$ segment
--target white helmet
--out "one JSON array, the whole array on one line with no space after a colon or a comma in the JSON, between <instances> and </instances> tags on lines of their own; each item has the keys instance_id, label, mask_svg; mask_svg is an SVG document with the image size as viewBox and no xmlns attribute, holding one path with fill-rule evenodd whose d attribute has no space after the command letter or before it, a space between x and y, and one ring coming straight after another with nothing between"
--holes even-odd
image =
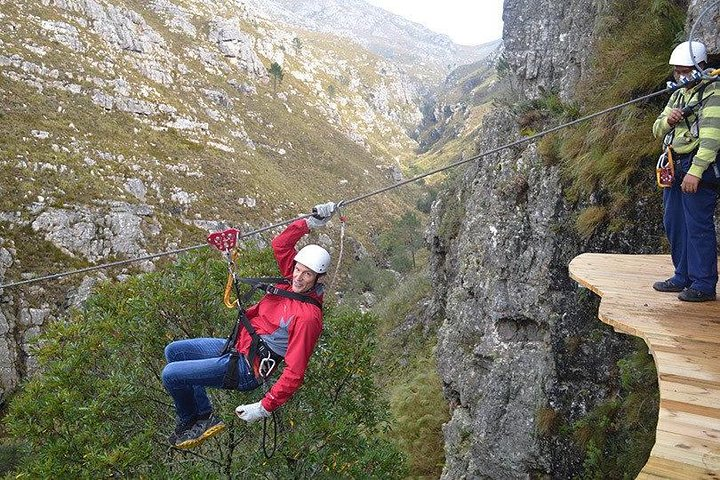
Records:
<instances>
[{"instance_id":1,"label":"white helmet","mask_svg":"<svg viewBox=\"0 0 720 480\"><path fill-rule=\"evenodd\" d=\"M692 41L692 56L690 52L690 42L686 41L678 45L673 51L670 57L669 64L676 66L683 66L690 67L695 66L695 63L706 62L707 60L707 54L705 45L700 42ZM694 56L695 62L692 60Z\"/></svg>"},{"instance_id":2,"label":"white helmet","mask_svg":"<svg viewBox=\"0 0 720 480\"><path fill-rule=\"evenodd\" d=\"M327 250L317 245L311 244L304 247L295 255L294 259L295 261L304 265L316 273L321 274L326 273L330 265L331 257Z\"/></svg>"}]
</instances>

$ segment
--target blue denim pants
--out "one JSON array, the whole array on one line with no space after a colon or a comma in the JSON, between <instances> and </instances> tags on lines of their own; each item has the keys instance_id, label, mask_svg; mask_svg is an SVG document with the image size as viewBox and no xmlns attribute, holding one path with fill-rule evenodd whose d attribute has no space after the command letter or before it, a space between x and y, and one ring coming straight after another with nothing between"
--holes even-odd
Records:
<instances>
[{"instance_id":1,"label":"blue denim pants","mask_svg":"<svg viewBox=\"0 0 720 480\"><path fill-rule=\"evenodd\" d=\"M178 419L182 422L189 422L197 417L212 412L212 406L205 387L222 388L224 377L228 367L230 354L220 355L227 340L219 338L197 338L175 341L166 346L165 353L167 363L162 372L162 381L165 388L173 399ZM239 381L237 389L244 391L250 390L260 386L242 355L238 361Z\"/></svg>"},{"instance_id":2,"label":"blue denim pants","mask_svg":"<svg viewBox=\"0 0 720 480\"><path fill-rule=\"evenodd\" d=\"M676 160L676 177L671 187L664 189L663 194L664 213L663 220L665 231L671 247L671 256L675 269L675 273L671 280L674 284L695 289L708 294L716 293L716 285L718 281L718 268L717 243L714 220L714 214L718 197L717 191L712 188L702 187L695 193L683 193L680 187L684 175L690 167L692 160L692 154L680 155ZM719 180L715 176L712 165L704 173L701 180L706 184L717 184Z\"/></svg>"}]
</instances>

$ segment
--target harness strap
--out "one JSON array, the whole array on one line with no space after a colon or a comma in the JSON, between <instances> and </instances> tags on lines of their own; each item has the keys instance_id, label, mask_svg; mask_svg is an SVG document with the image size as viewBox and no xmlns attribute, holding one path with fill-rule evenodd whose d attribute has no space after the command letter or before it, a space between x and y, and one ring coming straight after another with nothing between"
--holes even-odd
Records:
<instances>
[{"instance_id":1,"label":"harness strap","mask_svg":"<svg viewBox=\"0 0 720 480\"><path fill-rule=\"evenodd\" d=\"M291 282L287 278L281 277L261 277L257 278L245 277L238 277L236 281L252 286L251 292L254 293L255 290L262 290L269 294L281 296L317 306L318 308L322 310L322 304L314 298L308 295L294 292L279 288L274 285L279 284L288 284Z\"/></svg>"},{"instance_id":2,"label":"harness strap","mask_svg":"<svg viewBox=\"0 0 720 480\"><path fill-rule=\"evenodd\" d=\"M238 367L239 355L235 348L241 328L245 328L251 338L251 342L247 357L248 363L256 378L264 380L270 375L284 358L272 350L257 332L248 318L244 309L239 305L245 305L254 294L256 290L261 289L267 293L285 297L311 304L322 310L322 304L317 300L307 295L285 290L267 282L281 283L288 284L289 280L283 277L241 278L230 274L227 282L234 284L239 300L230 303L229 296L230 287L226 285L225 298L225 304L229 307L238 307L238 316L235 325L224 346L222 354L230 353L230 365L223 381L224 388L235 389L238 382ZM240 298L239 293L239 283L249 284L252 288Z\"/></svg>"}]
</instances>

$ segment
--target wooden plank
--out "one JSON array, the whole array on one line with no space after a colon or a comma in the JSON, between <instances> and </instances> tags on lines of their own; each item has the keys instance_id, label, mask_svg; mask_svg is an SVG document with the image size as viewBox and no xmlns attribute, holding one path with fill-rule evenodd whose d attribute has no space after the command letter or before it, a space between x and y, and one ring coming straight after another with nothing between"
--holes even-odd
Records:
<instances>
[{"instance_id":1,"label":"wooden plank","mask_svg":"<svg viewBox=\"0 0 720 480\"><path fill-rule=\"evenodd\" d=\"M680 353L693 356L698 355L704 356L706 352L711 352L716 350L720 351L720 343L702 340L695 340L685 337L680 337L673 335L645 334L644 337L649 344L652 344L654 351L660 351Z\"/></svg>"},{"instance_id":2,"label":"wooden plank","mask_svg":"<svg viewBox=\"0 0 720 480\"><path fill-rule=\"evenodd\" d=\"M713 470L701 467L694 467L681 462L651 456L643 469L637 477L639 479L662 479L685 480L697 480L708 479L715 480L720 479L720 473Z\"/></svg>"},{"instance_id":3,"label":"wooden plank","mask_svg":"<svg viewBox=\"0 0 720 480\"><path fill-rule=\"evenodd\" d=\"M684 435L680 435L667 432L658 432L655 444L651 452L651 457L656 457L683 463L698 468L705 469L711 471L720 472L720 444Z\"/></svg>"},{"instance_id":4,"label":"wooden plank","mask_svg":"<svg viewBox=\"0 0 720 480\"><path fill-rule=\"evenodd\" d=\"M661 408L659 412L657 431L669 432L709 440L709 441L720 442L720 418L708 418L707 416L697 415L684 411Z\"/></svg>"},{"instance_id":5,"label":"wooden plank","mask_svg":"<svg viewBox=\"0 0 720 480\"><path fill-rule=\"evenodd\" d=\"M691 356L683 353L679 354L675 353L660 351L654 351L654 357L659 377L662 379L663 375L670 374L679 377L683 377L689 380L694 379L702 380L706 382L716 383L720 386L720 360L716 354L711 357L699 355Z\"/></svg>"},{"instance_id":6,"label":"wooden plank","mask_svg":"<svg viewBox=\"0 0 720 480\"><path fill-rule=\"evenodd\" d=\"M655 443L650 458L638 478L705 479L720 479L720 347L720 302L691 303L678 301L677 294L657 292L652 289L653 282L670 277L673 269L668 255L623 255L586 253L571 260L569 267L570 277L602 297L598 317L617 331L637 336L644 339L655 361L659 376L660 406Z\"/></svg>"},{"instance_id":7,"label":"wooden plank","mask_svg":"<svg viewBox=\"0 0 720 480\"><path fill-rule=\"evenodd\" d=\"M661 397L660 402L660 407L680 411L682 411L696 415L704 416L710 419L715 419L720 418L720 411L714 408L701 405L667 399Z\"/></svg>"}]
</instances>

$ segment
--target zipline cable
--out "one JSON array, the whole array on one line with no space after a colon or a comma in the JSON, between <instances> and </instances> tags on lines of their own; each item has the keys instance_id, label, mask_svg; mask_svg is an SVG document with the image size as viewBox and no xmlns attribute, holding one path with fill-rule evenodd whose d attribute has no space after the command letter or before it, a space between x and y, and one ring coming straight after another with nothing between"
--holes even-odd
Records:
<instances>
[{"instance_id":1,"label":"zipline cable","mask_svg":"<svg viewBox=\"0 0 720 480\"><path fill-rule=\"evenodd\" d=\"M336 203L344 207L371 197L420 180L427 177L479 159L513 147L528 143L552 133L587 121L594 118L611 112L682 88L696 79L689 79L684 82L670 85L663 89L602 110L515 141L449 164L422 174L350 199ZM57 279L82 273L86 273L99 270L186 252L206 247L207 243L196 245L125 260L118 261L40 277L0 285L0 289ZM238 235L238 239L246 238L293 222L310 216L313 214L304 214L297 217L260 228L250 232ZM712 74L717 75L719 70L715 70Z\"/></svg>"}]
</instances>

